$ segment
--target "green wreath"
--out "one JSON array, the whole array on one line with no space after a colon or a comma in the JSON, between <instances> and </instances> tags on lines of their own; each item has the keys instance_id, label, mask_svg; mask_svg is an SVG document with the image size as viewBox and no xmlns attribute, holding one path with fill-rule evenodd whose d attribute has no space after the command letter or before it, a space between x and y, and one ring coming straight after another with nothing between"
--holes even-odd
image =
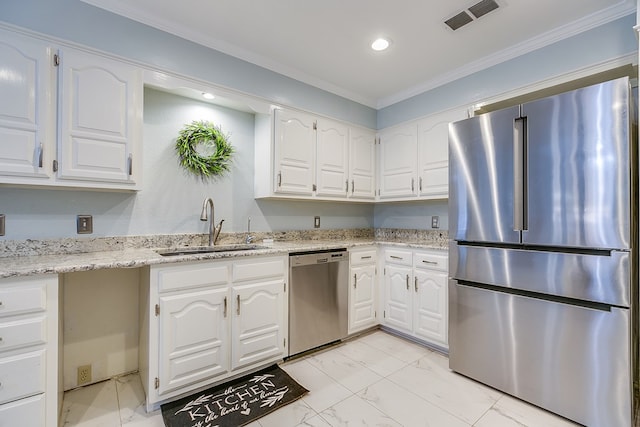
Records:
<instances>
[{"instance_id":1,"label":"green wreath","mask_svg":"<svg viewBox=\"0 0 640 427\"><path fill-rule=\"evenodd\" d=\"M228 136L224 134L219 126L207 121L194 121L186 126L180 131L176 143L176 150L179 156L181 166L204 179L221 175L228 171L230 167L230 161L234 150L228 141Z\"/></svg>"}]
</instances>

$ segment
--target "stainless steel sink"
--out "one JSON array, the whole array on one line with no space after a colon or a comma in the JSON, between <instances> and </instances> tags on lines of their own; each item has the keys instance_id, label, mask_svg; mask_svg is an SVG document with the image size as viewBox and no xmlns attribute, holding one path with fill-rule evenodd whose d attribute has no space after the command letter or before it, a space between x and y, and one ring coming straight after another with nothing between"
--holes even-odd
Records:
<instances>
[{"instance_id":1,"label":"stainless steel sink","mask_svg":"<svg viewBox=\"0 0 640 427\"><path fill-rule=\"evenodd\" d=\"M157 253L162 256L173 256L188 255L212 253L225 252L231 252L253 250L266 248L264 246L249 244L239 244L235 245L221 245L211 246L189 247L156 250Z\"/></svg>"}]
</instances>

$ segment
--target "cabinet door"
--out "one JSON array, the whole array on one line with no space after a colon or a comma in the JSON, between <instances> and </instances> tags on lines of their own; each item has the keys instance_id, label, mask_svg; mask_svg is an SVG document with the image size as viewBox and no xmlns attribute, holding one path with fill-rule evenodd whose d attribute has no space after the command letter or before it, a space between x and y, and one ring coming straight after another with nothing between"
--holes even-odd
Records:
<instances>
[{"instance_id":1,"label":"cabinet door","mask_svg":"<svg viewBox=\"0 0 640 427\"><path fill-rule=\"evenodd\" d=\"M141 164L138 153L134 152L140 144L142 108L142 85L140 71L133 66L75 50L69 49L61 53L61 61L59 73L59 163L58 178L65 179L114 182L133 186Z\"/></svg>"},{"instance_id":2,"label":"cabinet door","mask_svg":"<svg viewBox=\"0 0 640 427\"><path fill-rule=\"evenodd\" d=\"M230 307L228 298L229 288L225 286L198 290L176 294L161 295L159 327L160 336L159 353L159 377L160 381L159 394L180 388L187 392L189 384L224 374L229 370L228 354L229 348L228 312Z\"/></svg>"},{"instance_id":3,"label":"cabinet door","mask_svg":"<svg viewBox=\"0 0 640 427\"><path fill-rule=\"evenodd\" d=\"M350 181L349 195L351 198L366 199L375 199L375 132L357 128L351 128L350 131L349 177Z\"/></svg>"},{"instance_id":4,"label":"cabinet door","mask_svg":"<svg viewBox=\"0 0 640 427\"><path fill-rule=\"evenodd\" d=\"M376 265L364 265L351 268L351 276L349 310L349 334L368 328L377 324L376 309L376 289L375 287Z\"/></svg>"},{"instance_id":5,"label":"cabinet door","mask_svg":"<svg viewBox=\"0 0 640 427\"><path fill-rule=\"evenodd\" d=\"M408 125L384 131L380 135L380 198L386 198L416 196L416 192L417 160L416 162L417 148L417 126L413 125Z\"/></svg>"},{"instance_id":6,"label":"cabinet door","mask_svg":"<svg viewBox=\"0 0 640 427\"><path fill-rule=\"evenodd\" d=\"M274 187L276 193L286 193L312 196L315 173L315 157L316 135L314 117L307 114L283 110L276 110L275 115L274 140L275 162L274 172L276 181Z\"/></svg>"},{"instance_id":7,"label":"cabinet door","mask_svg":"<svg viewBox=\"0 0 640 427\"><path fill-rule=\"evenodd\" d=\"M259 362L264 362L281 358L284 353L285 309L284 288L285 284L283 280L274 280L233 287L232 344L232 369L236 369Z\"/></svg>"},{"instance_id":8,"label":"cabinet door","mask_svg":"<svg viewBox=\"0 0 640 427\"><path fill-rule=\"evenodd\" d=\"M448 198L448 128L450 122L464 119L466 115L466 110L453 110L431 116L420 121L418 125L418 187L419 195L428 198Z\"/></svg>"},{"instance_id":9,"label":"cabinet door","mask_svg":"<svg viewBox=\"0 0 640 427\"><path fill-rule=\"evenodd\" d=\"M414 333L417 337L441 346L447 347L447 273L421 269L414 269Z\"/></svg>"},{"instance_id":10,"label":"cabinet door","mask_svg":"<svg viewBox=\"0 0 640 427\"><path fill-rule=\"evenodd\" d=\"M346 198L348 193L348 127L339 123L323 119L319 119L317 123L317 187L316 196L329 196Z\"/></svg>"},{"instance_id":11,"label":"cabinet door","mask_svg":"<svg viewBox=\"0 0 640 427\"><path fill-rule=\"evenodd\" d=\"M52 176L52 161L54 157L55 141L54 119L55 115L54 106L51 101L55 95L53 89L51 57L49 48L35 41L4 31L0 32L0 182L22 182L14 178L8 181L1 176L37 178L23 182L37 184L47 180Z\"/></svg>"},{"instance_id":12,"label":"cabinet door","mask_svg":"<svg viewBox=\"0 0 640 427\"><path fill-rule=\"evenodd\" d=\"M412 274L411 267L390 264L386 264L385 267L384 291L385 299L384 305L385 309L385 324L392 328L411 333L412 329L412 296L411 281Z\"/></svg>"}]
</instances>

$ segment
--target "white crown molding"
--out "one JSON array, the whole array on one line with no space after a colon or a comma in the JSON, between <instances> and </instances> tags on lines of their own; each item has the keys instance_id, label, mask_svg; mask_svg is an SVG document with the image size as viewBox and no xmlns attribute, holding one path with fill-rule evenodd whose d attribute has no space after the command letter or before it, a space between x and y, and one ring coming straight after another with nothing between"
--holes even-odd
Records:
<instances>
[{"instance_id":1,"label":"white crown molding","mask_svg":"<svg viewBox=\"0 0 640 427\"><path fill-rule=\"evenodd\" d=\"M372 108L381 109L493 66L613 21L636 11L636 0L622 0L607 8L570 23L468 64L390 96L381 98L376 100L310 75L295 68L286 66L274 60L221 40L211 38L164 20L157 20L140 13L129 6L129 2L122 0L111 1L107 6L100 0L80 0L92 5L186 39L301 82Z\"/></svg>"},{"instance_id":2,"label":"white crown molding","mask_svg":"<svg viewBox=\"0 0 640 427\"><path fill-rule=\"evenodd\" d=\"M613 21L636 11L635 0L623 0L617 4L548 32L535 37L476 61L467 64L423 83L391 96L379 99L376 108L381 109L446 84L530 52Z\"/></svg>"},{"instance_id":3,"label":"white crown molding","mask_svg":"<svg viewBox=\"0 0 640 427\"><path fill-rule=\"evenodd\" d=\"M378 101L355 92L310 75L298 69L287 66L274 60L225 41L209 37L185 27L176 25L170 21L154 19L147 15L140 13L131 7L128 2L117 0L106 5L100 0L80 0L94 6L128 18L154 28L177 36L223 53L233 57L315 87L375 109Z\"/></svg>"}]
</instances>

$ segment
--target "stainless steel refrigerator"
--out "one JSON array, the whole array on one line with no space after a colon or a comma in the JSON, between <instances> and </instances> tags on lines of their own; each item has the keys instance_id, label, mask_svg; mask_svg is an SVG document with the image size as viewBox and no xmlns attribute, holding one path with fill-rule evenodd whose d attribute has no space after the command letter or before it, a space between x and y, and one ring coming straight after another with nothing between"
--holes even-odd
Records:
<instances>
[{"instance_id":1,"label":"stainless steel refrigerator","mask_svg":"<svg viewBox=\"0 0 640 427\"><path fill-rule=\"evenodd\" d=\"M637 221L637 161L634 114L628 78L622 78L452 123L449 129L449 218L450 228L449 335L450 369L590 427L632 426L634 399L634 380L637 374Z\"/></svg>"}]
</instances>

